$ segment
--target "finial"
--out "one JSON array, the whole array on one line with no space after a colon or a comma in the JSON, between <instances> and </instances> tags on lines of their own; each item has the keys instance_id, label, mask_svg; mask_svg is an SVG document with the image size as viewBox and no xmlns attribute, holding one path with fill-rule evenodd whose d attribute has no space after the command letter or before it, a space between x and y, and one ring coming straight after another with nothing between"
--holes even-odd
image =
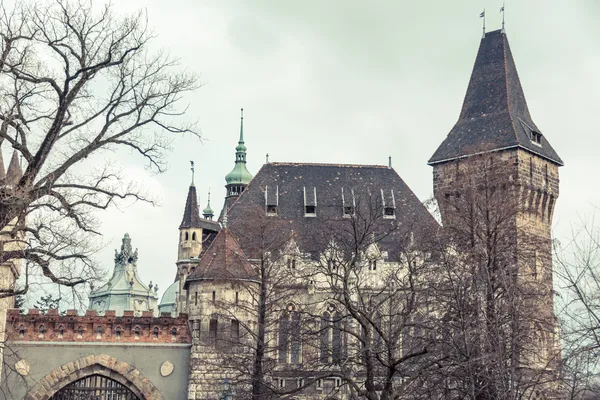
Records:
<instances>
[{"instance_id":1,"label":"finial","mask_svg":"<svg viewBox=\"0 0 600 400\"><path fill-rule=\"evenodd\" d=\"M269 155L270 154L266 153L266 162L268 165L269 161Z\"/></svg>"},{"instance_id":2,"label":"finial","mask_svg":"<svg viewBox=\"0 0 600 400\"><path fill-rule=\"evenodd\" d=\"M500 11L502 14L502 31L504 34L505 30L505 2L503 2L503 4L500 10Z\"/></svg>"},{"instance_id":3,"label":"finial","mask_svg":"<svg viewBox=\"0 0 600 400\"><path fill-rule=\"evenodd\" d=\"M244 120L243 113L243 108L241 108L241 119L240 130L240 134L239 143L244 143L243 132L243 118Z\"/></svg>"},{"instance_id":4,"label":"finial","mask_svg":"<svg viewBox=\"0 0 600 400\"><path fill-rule=\"evenodd\" d=\"M194 186L194 182L195 170L194 161L190 161L191 167L192 177L191 186Z\"/></svg>"},{"instance_id":5,"label":"finial","mask_svg":"<svg viewBox=\"0 0 600 400\"><path fill-rule=\"evenodd\" d=\"M486 31L485 28L485 8L482 13L481 11L479 18L483 18L483 34L482 38L485 38Z\"/></svg>"},{"instance_id":6,"label":"finial","mask_svg":"<svg viewBox=\"0 0 600 400\"><path fill-rule=\"evenodd\" d=\"M392 157L390 154L388 164L388 168L390 168L391 170L392 166Z\"/></svg>"},{"instance_id":7,"label":"finial","mask_svg":"<svg viewBox=\"0 0 600 400\"><path fill-rule=\"evenodd\" d=\"M211 190L209 186L208 195L208 204L210 207L210 204Z\"/></svg>"}]
</instances>

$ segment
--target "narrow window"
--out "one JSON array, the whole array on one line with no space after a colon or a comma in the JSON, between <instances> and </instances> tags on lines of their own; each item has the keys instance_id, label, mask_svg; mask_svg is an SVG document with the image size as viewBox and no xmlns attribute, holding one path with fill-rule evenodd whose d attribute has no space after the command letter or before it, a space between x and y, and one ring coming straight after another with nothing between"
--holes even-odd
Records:
<instances>
[{"instance_id":1,"label":"narrow window","mask_svg":"<svg viewBox=\"0 0 600 400\"><path fill-rule=\"evenodd\" d=\"M235 304L238 304L239 302L239 294L237 291L235 294Z\"/></svg>"},{"instance_id":2,"label":"narrow window","mask_svg":"<svg viewBox=\"0 0 600 400\"><path fill-rule=\"evenodd\" d=\"M198 293L196 290L195 295L195 304L197 307L198 303Z\"/></svg>"},{"instance_id":3,"label":"narrow window","mask_svg":"<svg viewBox=\"0 0 600 400\"><path fill-rule=\"evenodd\" d=\"M192 241L196 241L196 232L193 232L192 235Z\"/></svg>"},{"instance_id":4,"label":"narrow window","mask_svg":"<svg viewBox=\"0 0 600 400\"><path fill-rule=\"evenodd\" d=\"M240 333L240 328L239 321L235 319L233 319L232 318L231 323L230 335L232 339L239 339Z\"/></svg>"},{"instance_id":5,"label":"narrow window","mask_svg":"<svg viewBox=\"0 0 600 400\"><path fill-rule=\"evenodd\" d=\"M291 262L291 268L294 269L296 268L296 259L292 259Z\"/></svg>"},{"instance_id":6,"label":"narrow window","mask_svg":"<svg viewBox=\"0 0 600 400\"><path fill-rule=\"evenodd\" d=\"M289 313L285 312L280 318L279 324L278 351L278 361L281 363L287 363L288 359L288 352L290 324L290 317Z\"/></svg>"},{"instance_id":7,"label":"narrow window","mask_svg":"<svg viewBox=\"0 0 600 400\"><path fill-rule=\"evenodd\" d=\"M304 379L302 378L298 378L297 381L297 388L302 388L304 385Z\"/></svg>"},{"instance_id":8,"label":"narrow window","mask_svg":"<svg viewBox=\"0 0 600 400\"><path fill-rule=\"evenodd\" d=\"M317 389L322 389L323 385L323 381L322 379L318 379L317 382Z\"/></svg>"},{"instance_id":9,"label":"narrow window","mask_svg":"<svg viewBox=\"0 0 600 400\"><path fill-rule=\"evenodd\" d=\"M336 312L333 316L332 342L331 350L332 358L332 362L335 364L340 364L342 360L342 318L340 313Z\"/></svg>"},{"instance_id":10,"label":"narrow window","mask_svg":"<svg viewBox=\"0 0 600 400\"><path fill-rule=\"evenodd\" d=\"M39 330L39 338L44 338L45 329L44 325L40 325Z\"/></svg>"},{"instance_id":11,"label":"narrow window","mask_svg":"<svg viewBox=\"0 0 600 400\"><path fill-rule=\"evenodd\" d=\"M140 338L140 328L136 326L134 329L134 336L135 340L139 340Z\"/></svg>"},{"instance_id":12,"label":"narrow window","mask_svg":"<svg viewBox=\"0 0 600 400\"><path fill-rule=\"evenodd\" d=\"M63 338L64 332L64 326L60 325L58 329L58 339Z\"/></svg>"},{"instance_id":13,"label":"narrow window","mask_svg":"<svg viewBox=\"0 0 600 400\"><path fill-rule=\"evenodd\" d=\"M216 339L217 337L218 324L218 320L215 318L214 318L210 320L209 327L209 337L212 339Z\"/></svg>"},{"instance_id":14,"label":"narrow window","mask_svg":"<svg viewBox=\"0 0 600 400\"><path fill-rule=\"evenodd\" d=\"M291 364L299 364L301 361L301 351L300 330L301 326L300 319L300 313L295 311L292 315L291 338Z\"/></svg>"},{"instance_id":15,"label":"narrow window","mask_svg":"<svg viewBox=\"0 0 600 400\"><path fill-rule=\"evenodd\" d=\"M159 328L157 327L155 327L153 331L153 337L156 341L158 339L159 335Z\"/></svg>"},{"instance_id":16,"label":"narrow window","mask_svg":"<svg viewBox=\"0 0 600 400\"><path fill-rule=\"evenodd\" d=\"M215 302L216 300L216 292L214 291L212 291L212 301Z\"/></svg>"},{"instance_id":17,"label":"narrow window","mask_svg":"<svg viewBox=\"0 0 600 400\"><path fill-rule=\"evenodd\" d=\"M83 334L83 330L82 326L79 326L77 330L77 338L82 338Z\"/></svg>"},{"instance_id":18,"label":"narrow window","mask_svg":"<svg viewBox=\"0 0 600 400\"><path fill-rule=\"evenodd\" d=\"M545 164L545 184L547 188L549 182L548 175L548 166L549 165Z\"/></svg>"},{"instance_id":19,"label":"narrow window","mask_svg":"<svg viewBox=\"0 0 600 400\"><path fill-rule=\"evenodd\" d=\"M175 341L177 336L177 330L174 326L171 331L171 337L172 341Z\"/></svg>"},{"instance_id":20,"label":"narrow window","mask_svg":"<svg viewBox=\"0 0 600 400\"><path fill-rule=\"evenodd\" d=\"M328 312L324 312L321 318L320 335L320 363L328 363L329 361L330 334L330 315Z\"/></svg>"},{"instance_id":21,"label":"narrow window","mask_svg":"<svg viewBox=\"0 0 600 400\"><path fill-rule=\"evenodd\" d=\"M25 329L23 325L22 324L19 328L19 337L22 338L25 336Z\"/></svg>"},{"instance_id":22,"label":"narrow window","mask_svg":"<svg viewBox=\"0 0 600 400\"><path fill-rule=\"evenodd\" d=\"M119 339L121 338L121 328L119 327L117 327L115 334L116 332L116 338Z\"/></svg>"},{"instance_id":23,"label":"narrow window","mask_svg":"<svg viewBox=\"0 0 600 400\"><path fill-rule=\"evenodd\" d=\"M102 326L98 326L97 330L96 331L96 339L101 340L99 339L103 339L102 338L103 331Z\"/></svg>"},{"instance_id":24,"label":"narrow window","mask_svg":"<svg viewBox=\"0 0 600 400\"><path fill-rule=\"evenodd\" d=\"M186 241L189 240L189 233L187 232L185 232L185 239Z\"/></svg>"},{"instance_id":25,"label":"narrow window","mask_svg":"<svg viewBox=\"0 0 600 400\"><path fill-rule=\"evenodd\" d=\"M533 162L531 156L530 158L530 184L534 183L533 182Z\"/></svg>"}]
</instances>

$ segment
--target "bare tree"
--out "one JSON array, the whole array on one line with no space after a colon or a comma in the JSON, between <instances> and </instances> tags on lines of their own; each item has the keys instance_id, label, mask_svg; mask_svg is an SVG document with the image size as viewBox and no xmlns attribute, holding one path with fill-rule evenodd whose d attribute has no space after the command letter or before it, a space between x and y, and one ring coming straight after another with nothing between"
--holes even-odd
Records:
<instances>
[{"instance_id":1,"label":"bare tree","mask_svg":"<svg viewBox=\"0 0 600 400\"><path fill-rule=\"evenodd\" d=\"M41 271L43 276L55 283L72 287L83 283L96 274L89 255L94 250L93 236L98 234L96 211L105 209L122 199L151 201L135 182L128 182L105 158L107 152L128 149L145 159L149 167L161 173L165 166L163 156L170 146L171 137L177 134L199 135L192 125L178 122L184 111L181 105L183 96L198 87L194 74L178 71L178 62L162 52L152 53L149 48L153 37L143 13L125 17L115 16L110 5L96 7L89 1L56 0L49 3L18 3L12 11L0 6L0 33L2 40L0 55L0 143L14 148L14 159L22 162L21 173L8 175L0 187L0 230L3 249L0 253L0 265L25 260L27 275ZM28 280L21 289L3 288L0 296L10 296L27 291Z\"/></svg>"}]
</instances>

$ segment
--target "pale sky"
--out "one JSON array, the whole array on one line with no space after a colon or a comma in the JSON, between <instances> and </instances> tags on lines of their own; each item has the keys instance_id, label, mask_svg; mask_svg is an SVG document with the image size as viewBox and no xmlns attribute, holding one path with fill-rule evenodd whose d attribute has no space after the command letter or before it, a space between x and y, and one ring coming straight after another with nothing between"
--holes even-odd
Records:
<instances>
[{"instance_id":1,"label":"pale sky","mask_svg":"<svg viewBox=\"0 0 600 400\"><path fill-rule=\"evenodd\" d=\"M168 156L169 170L161 175L147 175L141 157L122 158L124 169L144 179L163 205L154 208L140 203L102 214L101 230L108 245L97 257L104 267L112 271L113 252L125 232L131 234L133 246L139 248L138 268L143 282L158 282L161 294L175 278L178 230L190 181L189 160L197 162L196 184L203 209L209 186L212 190L212 206L217 214L223 203L225 176L232 168L239 131L239 109L243 107L249 171L255 175L269 153L271 161L316 162L385 165L391 154L394 168L422 201L432 195L432 168L425 164L457 120L482 33L479 13L486 8L487 31L500 29L502 0L390 0L382 1L202 0L131 0L113 3L115 10L125 14L144 8L157 38L152 45L155 50L165 49L180 60L182 68L200 74L203 86L185 100L189 105L186 119L197 120L204 139L175 138L173 152ZM533 119L566 164L560 170L561 186L555 216L555 236L564 240L570 234L571 226L600 205L600 191L595 186L600 174L600 138L597 120L600 110L600 3L596 0L507 0L506 5L506 32Z\"/></svg>"}]
</instances>

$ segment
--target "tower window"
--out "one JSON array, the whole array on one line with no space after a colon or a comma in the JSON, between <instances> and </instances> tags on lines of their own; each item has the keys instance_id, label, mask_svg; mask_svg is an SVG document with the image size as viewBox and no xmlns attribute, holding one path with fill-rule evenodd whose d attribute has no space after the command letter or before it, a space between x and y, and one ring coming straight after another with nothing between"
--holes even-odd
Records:
<instances>
[{"instance_id":1,"label":"tower window","mask_svg":"<svg viewBox=\"0 0 600 400\"><path fill-rule=\"evenodd\" d=\"M267 215L272 216L278 215L277 214L277 206L275 205L268 205L267 208Z\"/></svg>"},{"instance_id":2,"label":"tower window","mask_svg":"<svg viewBox=\"0 0 600 400\"><path fill-rule=\"evenodd\" d=\"M239 300L239 294L237 291L235 294L235 304L238 304Z\"/></svg>"},{"instance_id":3,"label":"tower window","mask_svg":"<svg viewBox=\"0 0 600 400\"><path fill-rule=\"evenodd\" d=\"M174 326L171 331L171 337L172 341L175 341L177 336L177 330Z\"/></svg>"},{"instance_id":4,"label":"tower window","mask_svg":"<svg viewBox=\"0 0 600 400\"><path fill-rule=\"evenodd\" d=\"M122 328L118 327L116 329L116 338L119 339L121 338L121 329Z\"/></svg>"},{"instance_id":5,"label":"tower window","mask_svg":"<svg viewBox=\"0 0 600 400\"><path fill-rule=\"evenodd\" d=\"M189 233L187 232L185 232L185 239L186 241L189 240Z\"/></svg>"},{"instance_id":6,"label":"tower window","mask_svg":"<svg viewBox=\"0 0 600 400\"><path fill-rule=\"evenodd\" d=\"M64 326L60 325L62 326L59 326L58 331L58 338L63 338L64 332Z\"/></svg>"},{"instance_id":7,"label":"tower window","mask_svg":"<svg viewBox=\"0 0 600 400\"><path fill-rule=\"evenodd\" d=\"M192 235L192 241L196 241L196 232L193 232Z\"/></svg>"},{"instance_id":8,"label":"tower window","mask_svg":"<svg viewBox=\"0 0 600 400\"><path fill-rule=\"evenodd\" d=\"M212 301L215 302L216 300L216 293L214 290L212 293Z\"/></svg>"},{"instance_id":9,"label":"tower window","mask_svg":"<svg viewBox=\"0 0 600 400\"><path fill-rule=\"evenodd\" d=\"M215 318L214 318L210 320L209 325L209 337L212 339L216 339L217 335L218 325L218 320Z\"/></svg>"},{"instance_id":10,"label":"tower window","mask_svg":"<svg viewBox=\"0 0 600 400\"><path fill-rule=\"evenodd\" d=\"M535 131L531 131L531 141L536 144L541 145L542 134L540 133Z\"/></svg>"},{"instance_id":11,"label":"tower window","mask_svg":"<svg viewBox=\"0 0 600 400\"><path fill-rule=\"evenodd\" d=\"M373 271L377 269L377 261L375 260L370 260L369 263L369 270L373 270Z\"/></svg>"}]
</instances>

